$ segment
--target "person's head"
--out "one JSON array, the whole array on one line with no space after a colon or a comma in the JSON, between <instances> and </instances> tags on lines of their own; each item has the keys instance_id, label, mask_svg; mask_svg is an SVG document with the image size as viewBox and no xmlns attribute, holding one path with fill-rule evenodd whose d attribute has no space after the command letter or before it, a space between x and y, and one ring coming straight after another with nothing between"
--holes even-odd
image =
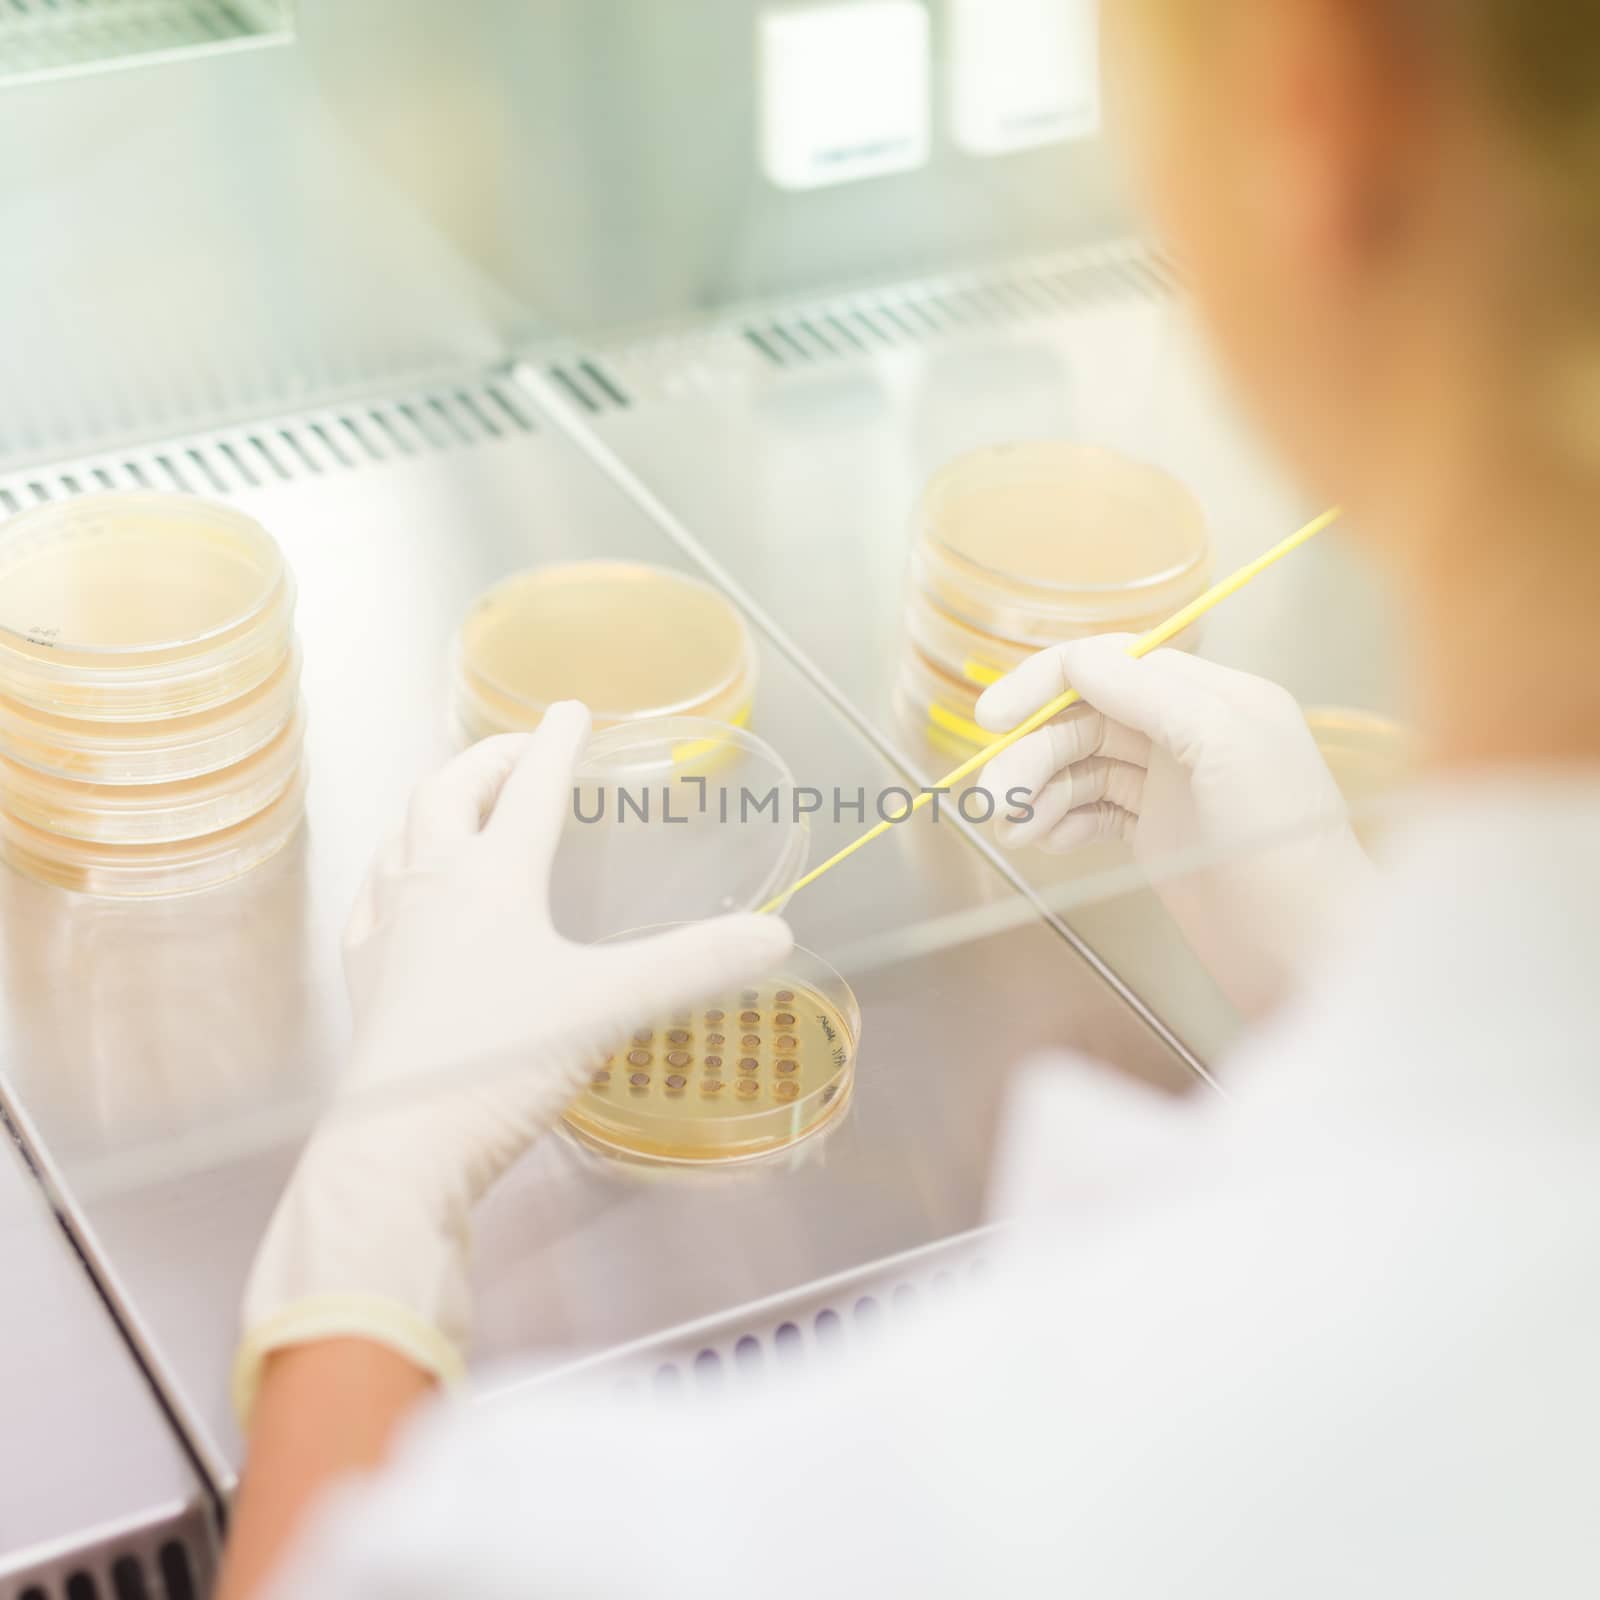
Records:
<instances>
[{"instance_id":1,"label":"person's head","mask_svg":"<svg viewBox=\"0 0 1600 1600\"><path fill-rule=\"evenodd\" d=\"M1448 481L1486 449L1546 452L1553 467L1600 477L1600 7L1592 0L1104 0L1108 76L1133 168L1244 396L1297 468L1317 487L1384 521L1387 538L1412 507L1437 512Z\"/></svg>"}]
</instances>

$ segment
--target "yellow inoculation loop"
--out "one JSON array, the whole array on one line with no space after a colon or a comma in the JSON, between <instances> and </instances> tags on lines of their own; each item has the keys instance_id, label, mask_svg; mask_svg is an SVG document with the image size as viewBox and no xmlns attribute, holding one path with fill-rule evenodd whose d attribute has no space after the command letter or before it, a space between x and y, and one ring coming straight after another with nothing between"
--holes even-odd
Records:
<instances>
[{"instance_id":1,"label":"yellow inoculation loop","mask_svg":"<svg viewBox=\"0 0 1600 1600\"><path fill-rule=\"evenodd\" d=\"M911 805L889 820L883 820L761 908L763 914L779 910L791 897L932 802L936 794L943 794L987 765L994 758L1046 724L1079 701L1077 691L1068 691L1043 707L1018 726L972 756L915 798ZM1339 519L1342 509L1334 507L1220 582L1152 630L1134 640L1127 652L1138 659L1171 642L1221 602L1230 598L1288 554L1309 542Z\"/></svg>"}]
</instances>

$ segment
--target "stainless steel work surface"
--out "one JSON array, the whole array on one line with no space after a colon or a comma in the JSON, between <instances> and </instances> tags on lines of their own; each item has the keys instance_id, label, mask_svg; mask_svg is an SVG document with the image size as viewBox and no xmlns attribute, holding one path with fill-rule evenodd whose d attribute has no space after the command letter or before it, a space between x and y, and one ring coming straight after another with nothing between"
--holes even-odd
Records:
<instances>
[{"instance_id":1,"label":"stainless steel work surface","mask_svg":"<svg viewBox=\"0 0 1600 1600\"><path fill-rule=\"evenodd\" d=\"M4 1439L7 1468L0 1476L0 1598L32 1592L62 1593L73 1574L88 1573L112 1593L109 1575L116 1563L127 1563L145 1577L145 1591L123 1586L114 1592L184 1593L176 1584L158 1590L164 1570L181 1564L199 1585L211 1565L208 1514L205 1491L104 1304L4 1126L0 1124L0 1258L5 1274L5 1313L0 1318L0 1439Z\"/></svg>"},{"instance_id":2,"label":"stainless steel work surface","mask_svg":"<svg viewBox=\"0 0 1600 1600\"><path fill-rule=\"evenodd\" d=\"M309 833L293 851L229 890L146 906L95 902L0 874L0 912L5 918L3 1082L70 1198L83 1241L220 1488L230 1486L240 1447L225 1397L236 1306L251 1254L305 1125L299 1107L325 1090L345 1053L347 1024L338 967L339 930L375 844L400 821L410 784L449 752L448 667L452 635L476 594L505 573L532 562L603 554L689 568L690 558L513 389L472 386L76 467L69 487L141 477L231 493L278 534L298 576L313 773ZM479 1358L492 1361L598 1347L721 1311L967 1228L980 1219L993 1129L1008 1070L1035 1050L1069 1046L1173 1091L1192 1082L1187 1070L1061 938L1020 906L1020 926L965 948L851 972L865 1016L855 1100L838 1126L786 1161L695 1178L615 1168L553 1137L507 1181L485 1210L478 1244ZM905 826L794 904L798 939L827 958L1014 892L954 825ZM753 727L783 752L801 784L874 791L898 776L793 662L764 639ZM815 817L812 859L834 850L858 825Z\"/></svg>"},{"instance_id":3,"label":"stainless steel work surface","mask_svg":"<svg viewBox=\"0 0 1600 1600\"><path fill-rule=\"evenodd\" d=\"M975 274L770 309L704 329L600 348L589 361L529 370L529 381L591 430L618 467L676 518L714 564L808 656L882 743L929 780L955 764L897 716L893 703L913 508L930 476L956 456L981 445L1057 436L1104 444L1166 468L1194 490L1212 522L1219 576L1261 553L1319 511L1280 480L1232 408L1160 268L1136 245L1114 245L996 274ZM1201 650L1209 657L1280 681L1305 704L1392 710L1390 644L1380 595L1342 540L1325 536L1206 619ZM1231 1034L1235 1019L1150 895L1072 913L1070 924L1203 1059L1217 1055ZM1066 864L1037 854L1012 857L1016 869L1042 890L1084 880L1123 861L1117 850L1099 850Z\"/></svg>"}]
</instances>

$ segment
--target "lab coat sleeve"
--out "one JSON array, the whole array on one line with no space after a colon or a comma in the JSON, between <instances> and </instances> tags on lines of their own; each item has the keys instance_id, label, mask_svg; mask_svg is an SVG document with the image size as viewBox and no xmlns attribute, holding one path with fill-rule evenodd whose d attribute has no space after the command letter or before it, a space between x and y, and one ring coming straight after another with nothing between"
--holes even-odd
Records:
<instances>
[{"instance_id":1,"label":"lab coat sleeve","mask_svg":"<svg viewBox=\"0 0 1600 1600\"><path fill-rule=\"evenodd\" d=\"M1174 1187L1192 1182L1212 1148L1200 1135L1215 1106L1199 1095L1169 1096L1095 1061L1060 1051L1032 1059L1018 1074L1001 1117L987 1211L993 1219L1048 1225L1049 1219L1080 1219L1132 1213L1161 1203Z\"/></svg>"},{"instance_id":2,"label":"lab coat sleeve","mask_svg":"<svg viewBox=\"0 0 1600 1600\"><path fill-rule=\"evenodd\" d=\"M777 1385L741 1395L738 1403L675 1405L644 1397L625 1402L599 1393L481 1409L442 1406L415 1428L386 1474L331 1501L276 1592L278 1600L520 1600L530 1596L595 1597L693 1595L704 1600L836 1593L844 1563L863 1592L978 1593L984 1568L955 1523L930 1520L927 1475L945 1455L925 1407L908 1415L896 1382L881 1390L863 1367L809 1391Z\"/></svg>"},{"instance_id":3,"label":"lab coat sleeve","mask_svg":"<svg viewBox=\"0 0 1600 1600\"><path fill-rule=\"evenodd\" d=\"M587 1596L807 1597L838 1591L971 1596L993 1583L995 1542L1014 1550L1029 1526L1058 1526L1060 1475L997 1488L994 1442L1017 1426L1031 1431L1031 1409L1019 1412L1011 1354L998 1348L977 1296L929 1316L807 1381L772 1380L693 1402L586 1392L471 1408L441 1406L413 1430L389 1472L331 1503L280 1590L280 1600L487 1600L534 1595ZM1153 1092L1054 1060L1027 1074L1003 1147L1015 1173L1005 1203L1036 1212L1084 1204L1091 1190L1108 1188L1117 1163L1166 1152L1165 1136L1140 1127L1141 1117L1165 1118L1166 1106ZM1077 1151L1100 1153L1086 1190L1060 1187ZM1027 1317L1036 1330L1059 1319L1051 1306Z\"/></svg>"}]
</instances>

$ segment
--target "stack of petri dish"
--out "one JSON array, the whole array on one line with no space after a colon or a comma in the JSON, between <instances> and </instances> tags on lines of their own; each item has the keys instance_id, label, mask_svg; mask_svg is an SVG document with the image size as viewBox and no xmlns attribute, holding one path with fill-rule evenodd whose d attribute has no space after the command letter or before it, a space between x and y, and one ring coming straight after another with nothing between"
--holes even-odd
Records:
<instances>
[{"instance_id":1,"label":"stack of petri dish","mask_svg":"<svg viewBox=\"0 0 1600 1600\"><path fill-rule=\"evenodd\" d=\"M695 716L740 726L748 719L757 676L757 654L744 622L734 605L709 585L670 570L630 562L590 561L533 568L511 576L480 597L462 627L456 652L455 703L460 732L469 740L536 727L552 703L575 698L589 705L597 730L656 717Z\"/></svg>"},{"instance_id":2,"label":"stack of petri dish","mask_svg":"<svg viewBox=\"0 0 1600 1600\"><path fill-rule=\"evenodd\" d=\"M983 449L955 460L932 479L916 511L905 617L905 639L896 695L900 718L944 748L967 750L989 742L973 716L982 691L1039 649L1086 635L1118 631L1145 632L1203 593L1211 581L1212 545L1204 512L1189 490L1160 470L1096 446L1048 441Z\"/></svg>"},{"instance_id":3,"label":"stack of petri dish","mask_svg":"<svg viewBox=\"0 0 1600 1600\"><path fill-rule=\"evenodd\" d=\"M598 943L647 936L667 926L765 905L784 893L803 870L810 839L792 775L776 751L746 730L689 717L621 725L593 737L576 776L574 807L555 859L551 891L556 925L571 938ZM567 1130L586 1147L638 1163L695 1166L747 1161L790 1149L835 1122L850 1102L861 1030L861 1014L848 984L819 957L796 947L779 971L728 993L701 996L677 1012L634 1018L634 1030L610 1055L593 1061L589 1083L566 1114Z\"/></svg>"},{"instance_id":4,"label":"stack of petri dish","mask_svg":"<svg viewBox=\"0 0 1600 1600\"><path fill-rule=\"evenodd\" d=\"M1411 731L1403 724L1381 714L1350 707L1319 706L1306 710L1306 720L1351 812L1352 823L1359 838L1374 852L1382 847L1391 819L1387 805L1411 783L1416 767L1416 741Z\"/></svg>"},{"instance_id":5,"label":"stack of petri dish","mask_svg":"<svg viewBox=\"0 0 1600 1600\"><path fill-rule=\"evenodd\" d=\"M137 897L193 892L231 880L277 852L296 832L305 810L304 724L292 577L272 536L240 511L186 496L142 493L93 495L40 507L0 524L0 851L15 867L49 884L96 894Z\"/></svg>"}]
</instances>

